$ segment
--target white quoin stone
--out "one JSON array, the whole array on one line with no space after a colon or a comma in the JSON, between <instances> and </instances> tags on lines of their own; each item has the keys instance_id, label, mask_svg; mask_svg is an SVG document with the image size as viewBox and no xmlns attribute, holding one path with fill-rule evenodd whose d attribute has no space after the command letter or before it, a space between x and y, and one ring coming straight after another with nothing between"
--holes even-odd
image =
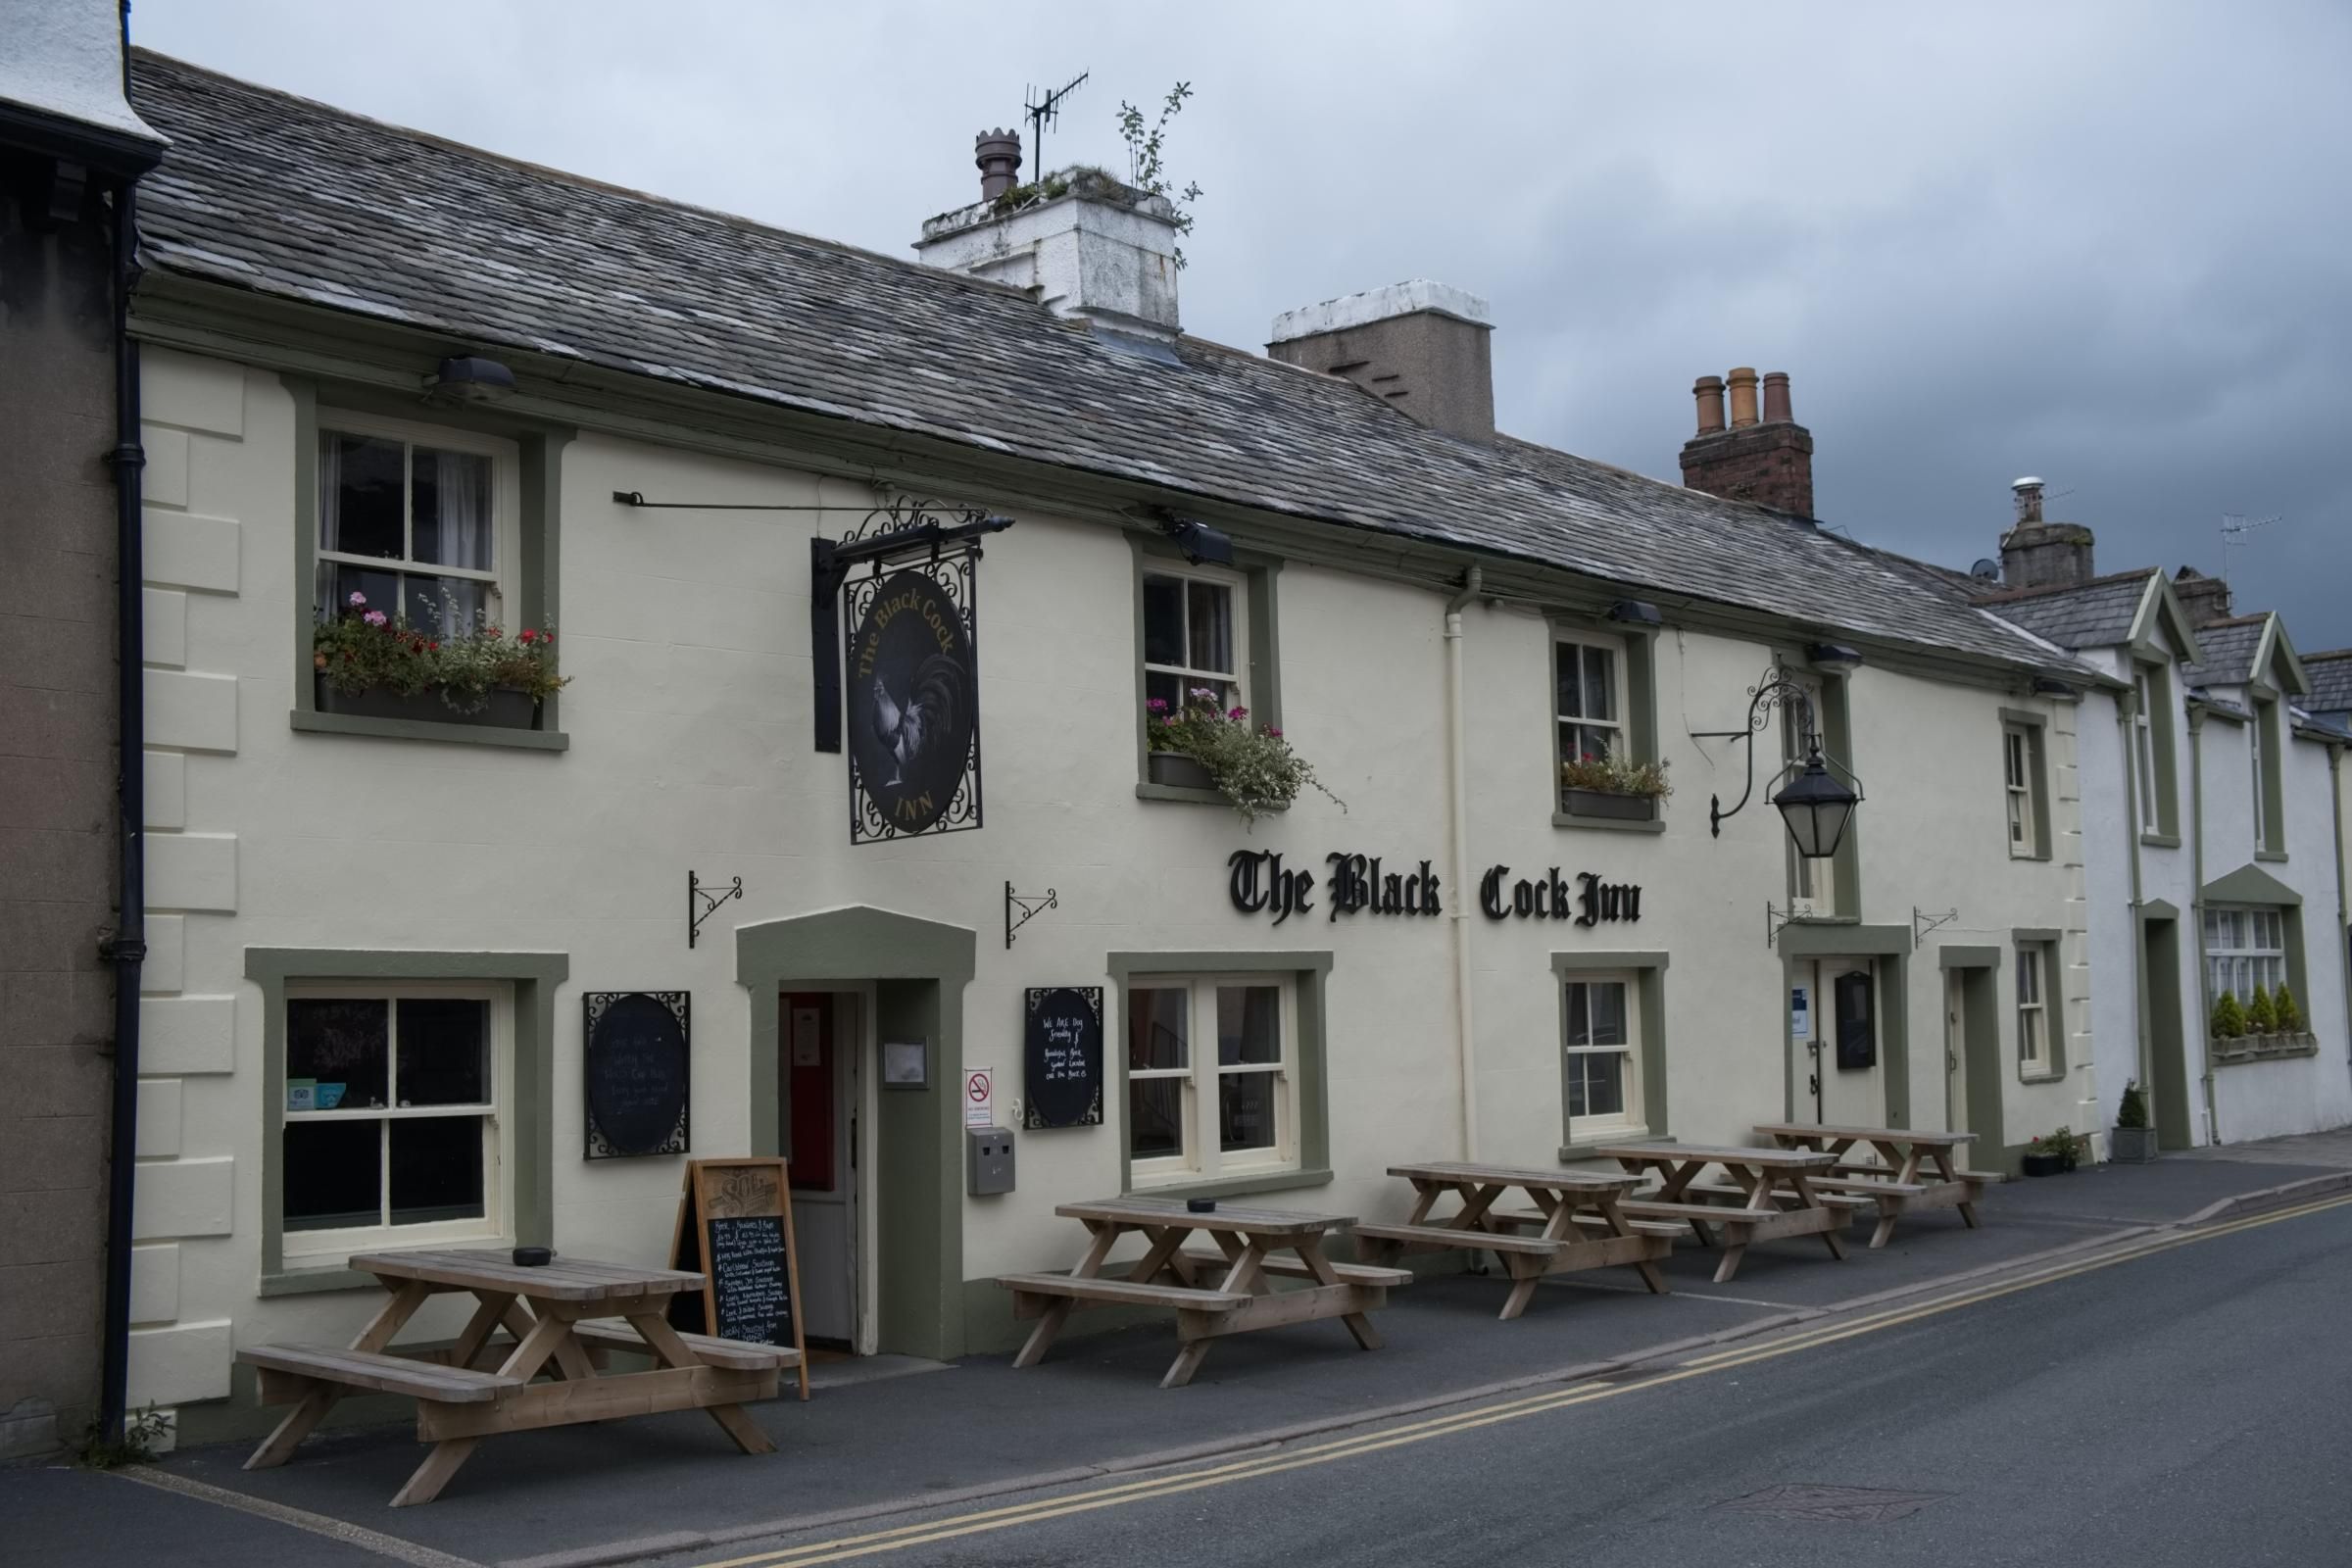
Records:
<instances>
[{"instance_id":1,"label":"white quoin stone","mask_svg":"<svg viewBox=\"0 0 2352 1568\"><path fill-rule=\"evenodd\" d=\"M986 201L928 220L914 248L922 263L1028 290L1056 315L1086 317L1115 329L1163 341L1179 332L1175 213L1165 198L1147 194L1097 172L1072 169L1048 178L1067 182L1068 192L1004 214Z\"/></svg>"}]
</instances>

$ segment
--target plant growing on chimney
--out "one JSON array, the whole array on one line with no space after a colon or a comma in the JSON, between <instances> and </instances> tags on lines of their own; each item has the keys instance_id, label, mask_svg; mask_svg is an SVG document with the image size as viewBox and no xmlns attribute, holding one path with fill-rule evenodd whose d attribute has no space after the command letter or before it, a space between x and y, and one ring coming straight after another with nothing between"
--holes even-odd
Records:
<instances>
[{"instance_id":1,"label":"plant growing on chimney","mask_svg":"<svg viewBox=\"0 0 2352 1568\"><path fill-rule=\"evenodd\" d=\"M1118 117L1119 132L1129 154L1130 183L1149 194L1167 199L1174 213L1174 228L1179 235L1190 235L1194 221L1189 206L1203 193L1195 182L1176 192L1167 179L1162 154L1167 126L1194 92L1189 82L1178 81L1164 98L1157 119L1148 126L1142 110L1122 99ZM1176 265L1181 270L1188 263L1180 245L1174 251Z\"/></svg>"}]
</instances>

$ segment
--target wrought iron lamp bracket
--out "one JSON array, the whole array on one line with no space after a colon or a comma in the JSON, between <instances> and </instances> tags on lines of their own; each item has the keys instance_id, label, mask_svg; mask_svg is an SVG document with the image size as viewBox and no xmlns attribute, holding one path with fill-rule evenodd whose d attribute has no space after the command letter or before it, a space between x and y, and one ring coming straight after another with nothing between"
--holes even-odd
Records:
<instances>
[{"instance_id":1,"label":"wrought iron lamp bracket","mask_svg":"<svg viewBox=\"0 0 2352 1568\"><path fill-rule=\"evenodd\" d=\"M1710 797L1710 835L1720 837L1720 822L1740 812L1753 794L1756 738L1764 729L1774 711L1784 708L1793 709L1799 718L1801 747L1806 761L1820 754L1819 738L1814 723L1812 700L1808 692L1776 661L1748 691L1751 700L1744 727L1722 732L1693 732L1693 739L1725 738L1747 742L1745 786L1738 803L1727 810L1721 808L1719 795ZM1788 768L1785 765L1774 772L1776 778Z\"/></svg>"},{"instance_id":2,"label":"wrought iron lamp bracket","mask_svg":"<svg viewBox=\"0 0 2352 1568\"><path fill-rule=\"evenodd\" d=\"M1767 946L1769 951L1776 947L1778 934L1796 917L1792 909L1785 911L1778 908L1768 901L1766 906Z\"/></svg>"},{"instance_id":3,"label":"wrought iron lamp bracket","mask_svg":"<svg viewBox=\"0 0 2352 1568\"><path fill-rule=\"evenodd\" d=\"M1941 914L1930 914L1915 906L1912 914L1915 931L1915 948L1921 944L1928 933L1957 920L1959 913L1956 906Z\"/></svg>"},{"instance_id":4,"label":"wrought iron lamp bracket","mask_svg":"<svg viewBox=\"0 0 2352 1568\"><path fill-rule=\"evenodd\" d=\"M1013 945L1015 933L1044 909L1057 907L1057 892L1051 887L1044 896L1023 896L1016 893L1008 880L1004 886L1005 949Z\"/></svg>"},{"instance_id":5,"label":"wrought iron lamp bracket","mask_svg":"<svg viewBox=\"0 0 2352 1568\"><path fill-rule=\"evenodd\" d=\"M732 899L741 899L744 891L741 876L734 877L726 892L712 893L704 890L695 871L690 869L688 909L689 921L689 949L696 947L700 927L720 905Z\"/></svg>"}]
</instances>

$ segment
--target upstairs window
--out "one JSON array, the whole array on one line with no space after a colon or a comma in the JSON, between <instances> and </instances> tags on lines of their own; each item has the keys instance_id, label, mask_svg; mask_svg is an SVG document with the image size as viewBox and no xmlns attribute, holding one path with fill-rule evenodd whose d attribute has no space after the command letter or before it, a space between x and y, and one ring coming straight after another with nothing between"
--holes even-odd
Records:
<instances>
[{"instance_id":1,"label":"upstairs window","mask_svg":"<svg viewBox=\"0 0 2352 1568\"><path fill-rule=\"evenodd\" d=\"M2138 790L2138 812L2142 833L2161 833L2163 816L2159 796L2156 738L2156 695L2149 671L2143 667L2136 672L2136 706L2133 723L2134 765Z\"/></svg>"},{"instance_id":2,"label":"upstairs window","mask_svg":"<svg viewBox=\"0 0 2352 1568\"><path fill-rule=\"evenodd\" d=\"M368 607L451 637L499 621L504 612L501 577L513 553L501 530L511 529L514 505L502 491L513 460L505 444L425 427L322 415L318 457L318 499L315 607L323 617L341 614L357 592Z\"/></svg>"},{"instance_id":3,"label":"upstairs window","mask_svg":"<svg viewBox=\"0 0 2352 1568\"><path fill-rule=\"evenodd\" d=\"M2253 721L2247 728L2251 768L2251 814L2254 840L2258 848L2270 848L2271 840L2267 791L2269 760L2266 755L2267 705L2256 703Z\"/></svg>"},{"instance_id":4,"label":"upstairs window","mask_svg":"<svg viewBox=\"0 0 2352 1568\"><path fill-rule=\"evenodd\" d=\"M1194 690L1213 691L1220 710L1249 706L1243 673L1248 669L1246 580L1237 574L1155 565L1142 573L1145 692L1147 700L1162 702L1167 712L1181 711Z\"/></svg>"},{"instance_id":5,"label":"upstairs window","mask_svg":"<svg viewBox=\"0 0 2352 1568\"><path fill-rule=\"evenodd\" d=\"M1555 642L1555 709L1560 761L1627 755L1621 650L1614 646L1563 639Z\"/></svg>"},{"instance_id":6,"label":"upstairs window","mask_svg":"<svg viewBox=\"0 0 2352 1568\"><path fill-rule=\"evenodd\" d=\"M2009 853L2013 858L2035 858L2039 854L2035 792L2034 738L2026 727L2012 724L2003 726L2003 759L2006 818Z\"/></svg>"}]
</instances>

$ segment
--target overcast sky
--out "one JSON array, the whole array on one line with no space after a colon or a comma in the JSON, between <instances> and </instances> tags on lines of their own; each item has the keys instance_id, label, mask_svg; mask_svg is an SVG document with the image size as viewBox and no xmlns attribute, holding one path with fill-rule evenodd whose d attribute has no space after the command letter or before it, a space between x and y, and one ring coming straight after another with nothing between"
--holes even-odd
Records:
<instances>
[{"instance_id":1,"label":"overcast sky","mask_svg":"<svg viewBox=\"0 0 2352 1568\"><path fill-rule=\"evenodd\" d=\"M1091 73L1048 141L1049 162L1124 163L1114 124L1121 98L1152 104L1179 78L1196 89L1166 146L1174 181L1203 186L1181 291L1188 331L1257 348L1278 311L1414 276L1441 278L1493 301L1497 421L1510 432L1672 480L1692 423L1691 380L1740 365L1791 372L1795 416L1815 433L1818 510L1859 539L1959 566L1994 551L2016 475L2046 477L2054 515L2095 528L2103 571L2156 563L2220 570L2222 515L2280 516L2230 559L2240 609L2278 608L2302 651L2352 645L2352 471L2345 429L2352 407L2352 6L2269 0L2257 5L1657 6L1348 4L699 4L678 0L405 0L397 7L237 0L138 0L133 39L200 64L508 154L903 257L923 217L976 198L972 133L1018 121L1024 88Z\"/></svg>"}]
</instances>

